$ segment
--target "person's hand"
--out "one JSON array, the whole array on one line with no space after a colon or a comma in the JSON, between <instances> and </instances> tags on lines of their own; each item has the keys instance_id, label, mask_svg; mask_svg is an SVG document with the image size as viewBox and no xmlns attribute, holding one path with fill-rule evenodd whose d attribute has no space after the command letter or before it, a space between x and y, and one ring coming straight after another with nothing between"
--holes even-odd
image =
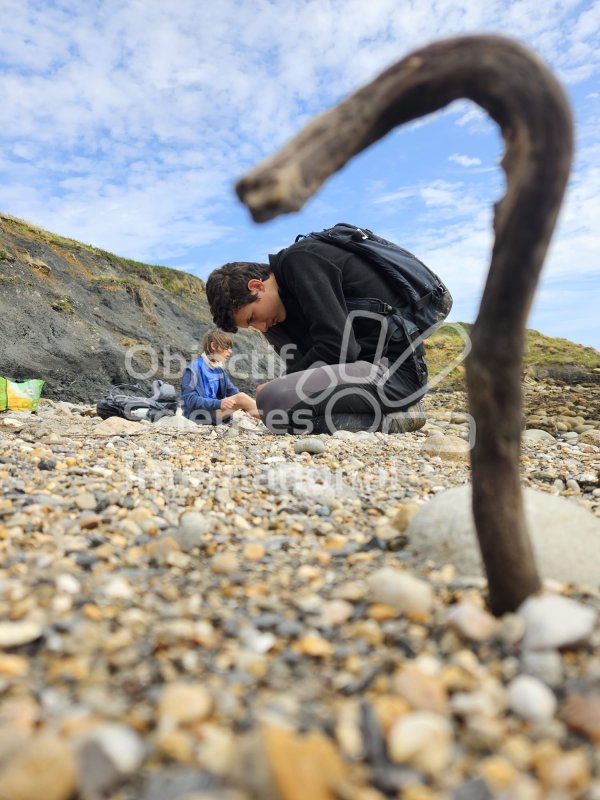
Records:
<instances>
[{"instance_id":1,"label":"person's hand","mask_svg":"<svg viewBox=\"0 0 600 800\"><path fill-rule=\"evenodd\" d=\"M237 406L235 395L233 396L227 397L222 400L220 406L221 410L234 410Z\"/></svg>"}]
</instances>

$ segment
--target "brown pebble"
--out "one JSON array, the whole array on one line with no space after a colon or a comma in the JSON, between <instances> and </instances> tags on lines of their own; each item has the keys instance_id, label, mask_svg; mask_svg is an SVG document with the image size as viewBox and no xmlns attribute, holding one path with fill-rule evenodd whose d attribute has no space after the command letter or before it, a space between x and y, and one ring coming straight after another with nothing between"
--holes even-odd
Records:
<instances>
[{"instance_id":1,"label":"brown pebble","mask_svg":"<svg viewBox=\"0 0 600 800\"><path fill-rule=\"evenodd\" d=\"M77 521L80 528L84 530L93 529L98 527L102 521L102 517L98 514L91 512L85 512L80 515Z\"/></svg>"},{"instance_id":2,"label":"brown pebble","mask_svg":"<svg viewBox=\"0 0 600 800\"><path fill-rule=\"evenodd\" d=\"M333 647L330 642L316 634L308 634L294 644L293 648L296 652L318 658L327 657L333 653Z\"/></svg>"},{"instance_id":3,"label":"brown pebble","mask_svg":"<svg viewBox=\"0 0 600 800\"><path fill-rule=\"evenodd\" d=\"M29 670L29 663L27 659L21 656L16 655L2 654L0 652L0 675L7 677L21 677L27 674Z\"/></svg>"},{"instance_id":4,"label":"brown pebble","mask_svg":"<svg viewBox=\"0 0 600 800\"><path fill-rule=\"evenodd\" d=\"M568 695L564 708L564 719L566 723L570 728L583 734L597 744L600 744L600 695L594 694L574 694Z\"/></svg>"},{"instance_id":5,"label":"brown pebble","mask_svg":"<svg viewBox=\"0 0 600 800\"><path fill-rule=\"evenodd\" d=\"M237 571L239 568L239 562L237 557L234 553L228 552L223 552L214 556L211 563L211 568L214 573L219 574L230 574Z\"/></svg>"},{"instance_id":6,"label":"brown pebble","mask_svg":"<svg viewBox=\"0 0 600 800\"><path fill-rule=\"evenodd\" d=\"M69 800L75 792L76 784L76 768L73 754L70 747L59 737L47 735L39 735L32 738L10 758L0 771L0 797L4 796L9 800Z\"/></svg>"},{"instance_id":7,"label":"brown pebble","mask_svg":"<svg viewBox=\"0 0 600 800\"><path fill-rule=\"evenodd\" d=\"M400 696L416 710L431 711L442 713L447 709L447 695L445 687L440 678L429 675L414 665L408 664L399 670L393 677L393 685Z\"/></svg>"},{"instance_id":8,"label":"brown pebble","mask_svg":"<svg viewBox=\"0 0 600 800\"><path fill-rule=\"evenodd\" d=\"M245 546L243 553L243 556L246 560L255 561L261 560L265 555L266 551L264 545L257 543L250 543Z\"/></svg>"},{"instance_id":9,"label":"brown pebble","mask_svg":"<svg viewBox=\"0 0 600 800\"><path fill-rule=\"evenodd\" d=\"M374 603L369 606L367 612L368 617L378 622L383 622L387 620L393 619L398 616L398 612L392 607L383 603Z\"/></svg>"},{"instance_id":10,"label":"brown pebble","mask_svg":"<svg viewBox=\"0 0 600 800\"><path fill-rule=\"evenodd\" d=\"M74 499L75 504L82 510L87 510L92 511L96 508L97 502L96 497L90 492L82 492L81 494L77 495Z\"/></svg>"},{"instance_id":11,"label":"brown pebble","mask_svg":"<svg viewBox=\"0 0 600 800\"><path fill-rule=\"evenodd\" d=\"M199 721L207 718L212 710L213 702L211 694L202 684L173 683L165 688L158 702L158 714L161 721L169 720L178 725Z\"/></svg>"}]
</instances>

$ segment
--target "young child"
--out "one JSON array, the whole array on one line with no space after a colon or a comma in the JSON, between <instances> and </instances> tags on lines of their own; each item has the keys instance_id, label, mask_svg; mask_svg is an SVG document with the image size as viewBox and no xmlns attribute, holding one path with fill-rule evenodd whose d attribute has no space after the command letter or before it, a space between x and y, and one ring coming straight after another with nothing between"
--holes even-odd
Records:
<instances>
[{"instance_id":1,"label":"young child","mask_svg":"<svg viewBox=\"0 0 600 800\"><path fill-rule=\"evenodd\" d=\"M255 401L248 395L242 392L233 384L223 368L232 351L232 338L227 334L218 330L210 330L204 336L202 342L202 352L199 358L188 365L184 373L181 384L181 394L184 416L200 424L218 424L231 421L232 414L240 408L255 418L260 419Z\"/></svg>"}]
</instances>

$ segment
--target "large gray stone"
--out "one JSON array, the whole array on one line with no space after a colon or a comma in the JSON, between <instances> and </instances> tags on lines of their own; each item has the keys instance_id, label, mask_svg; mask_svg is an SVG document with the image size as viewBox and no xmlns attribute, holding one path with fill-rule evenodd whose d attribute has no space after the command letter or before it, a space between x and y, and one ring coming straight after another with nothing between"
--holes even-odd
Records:
<instances>
[{"instance_id":1,"label":"large gray stone","mask_svg":"<svg viewBox=\"0 0 600 800\"><path fill-rule=\"evenodd\" d=\"M582 583L595 586L600 582L600 521L587 511L568 500L530 489L524 489L525 513L539 570L544 578L552 578L563 582ZM483 571L471 509L471 485L451 489L436 495L413 518L407 530L411 550L439 562L453 563L463 575L481 575Z\"/></svg>"}]
</instances>

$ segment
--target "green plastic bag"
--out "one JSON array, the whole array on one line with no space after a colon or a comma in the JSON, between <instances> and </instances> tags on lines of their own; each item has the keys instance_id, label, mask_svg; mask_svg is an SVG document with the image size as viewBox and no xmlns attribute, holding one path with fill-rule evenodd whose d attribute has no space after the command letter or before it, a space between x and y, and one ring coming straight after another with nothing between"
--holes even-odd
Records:
<instances>
[{"instance_id":1,"label":"green plastic bag","mask_svg":"<svg viewBox=\"0 0 600 800\"><path fill-rule=\"evenodd\" d=\"M15 411L23 410L36 411L38 406L42 391L45 381L40 379L32 379L20 382L14 381L6 377L0 376L0 411L12 410Z\"/></svg>"}]
</instances>

